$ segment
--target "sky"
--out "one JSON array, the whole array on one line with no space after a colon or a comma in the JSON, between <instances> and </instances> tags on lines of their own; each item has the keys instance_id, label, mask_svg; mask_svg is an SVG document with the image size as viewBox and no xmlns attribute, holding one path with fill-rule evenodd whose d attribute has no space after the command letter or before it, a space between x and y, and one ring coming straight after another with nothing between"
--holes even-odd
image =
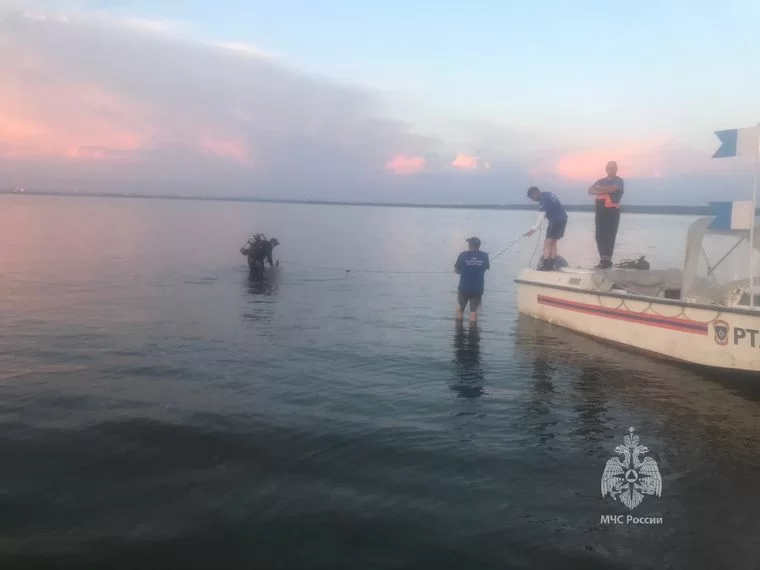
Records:
<instances>
[{"instance_id":1,"label":"sky","mask_svg":"<svg viewBox=\"0 0 760 570\"><path fill-rule=\"evenodd\" d=\"M760 48L754 37L760 4L750 0L703 1L665 0L635 4L536 0L532 2L421 0L417 1L281 0L277 2L211 0L0 0L0 188L21 187L50 190L299 199L442 203L521 203L530 184L555 192L566 204L588 202L587 187L603 175L607 160L616 160L626 184L626 202L642 204L701 204L711 200L751 198L753 164L750 158L710 160L719 143L713 131L751 126L760 122L760 74L756 70Z\"/></svg>"}]
</instances>

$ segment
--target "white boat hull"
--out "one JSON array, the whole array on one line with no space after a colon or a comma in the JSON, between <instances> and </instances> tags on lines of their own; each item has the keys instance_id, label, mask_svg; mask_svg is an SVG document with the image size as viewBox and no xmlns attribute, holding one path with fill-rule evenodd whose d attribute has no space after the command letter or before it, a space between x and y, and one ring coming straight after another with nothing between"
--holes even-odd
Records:
<instances>
[{"instance_id":1,"label":"white boat hull","mask_svg":"<svg viewBox=\"0 0 760 570\"><path fill-rule=\"evenodd\" d=\"M606 341L687 363L719 369L760 372L760 312L751 309L703 305L680 300L641 296L611 291L599 292L588 289L590 270L569 270L550 272L525 270L518 279L518 309L520 313Z\"/></svg>"}]
</instances>

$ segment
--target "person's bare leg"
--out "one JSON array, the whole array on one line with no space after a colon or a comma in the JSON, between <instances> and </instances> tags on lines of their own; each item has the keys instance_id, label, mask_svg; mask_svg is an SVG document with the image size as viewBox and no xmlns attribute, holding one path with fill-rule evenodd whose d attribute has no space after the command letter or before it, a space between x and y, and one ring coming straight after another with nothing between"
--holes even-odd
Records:
<instances>
[{"instance_id":1,"label":"person's bare leg","mask_svg":"<svg viewBox=\"0 0 760 570\"><path fill-rule=\"evenodd\" d=\"M544 243L543 252L543 256L545 260L547 260L551 258L551 248L552 244L551 243L553 240L546 239Z\"/></svg>"},{"instance_id":2,"label":"person's bare leg","mask_svg":"<svg viewBox=\"0 0 760 570\"><path fill-rule=\"evenodd\" d=\"M551 258L556 260L557 256L557 247L558 241L556 240L552 240L551 245L551 251L550 256Z\"/></svg>"},{"instance_id":3,"label":"person's bare leg","mask_svg":"<svg viewBox=\"0 0 760 570\"><path fill-rule=\"evenodd\" d=\"M457 302L456 321L463 321L463 313L465 306L466 308L467 303L463 294L460 290L457 295Z\"/></svg>"},{"instance_id":4,"label":"person's bare leg","mask_svg":"<svg viewBox=\"0 0 760 570\"><path fill-rule=\"evenodd\" d=\"M469 323L474 326L477 322L478 312L481 302L481 298L477 298L470 301L470 310Z\"/></svg>"},{"instance_id":5,"label":"person's bare leg","mask_svg":"<svg viewBox=\"0 0 760 570\"><path fill-rule=\"evenodd\" d=\"M551 254L552 240L548 239L545 239L543 249L543 253L542 257L543 259L543 263L542 270L546 270L547 268L551 269L550 262L552 262Z\"/></svg>"}]
</instances>

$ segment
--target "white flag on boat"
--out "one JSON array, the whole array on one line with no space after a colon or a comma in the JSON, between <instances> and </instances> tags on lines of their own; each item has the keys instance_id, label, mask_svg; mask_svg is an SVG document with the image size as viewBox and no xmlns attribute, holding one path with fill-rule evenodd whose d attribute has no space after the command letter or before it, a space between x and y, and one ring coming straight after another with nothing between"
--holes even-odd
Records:
<instances>
[{"instance_id":1,"label":"white flag on boat","mask_svg":"<svg viewBox=\"0 0 760 570\"><path fill-rule=\"evenodd\" d=\"M720 139L721 145L711 158L720 158L746 156L757 156L760 151L760 129L756 126L746 128L715 131L716 136Z\"/></svg>"},{"instance_id":2,"label":"white flag on boat","mask_svg":"<svg viewBox=\"0 0 760 570\"><path fill-rule=\"evenodd\" d=\"M716 202L711 202L710 205L712 207L715 218L708 228L718 230L750 230L754 221L754 206L753 201Z\"/></svg>"}]
</instances>

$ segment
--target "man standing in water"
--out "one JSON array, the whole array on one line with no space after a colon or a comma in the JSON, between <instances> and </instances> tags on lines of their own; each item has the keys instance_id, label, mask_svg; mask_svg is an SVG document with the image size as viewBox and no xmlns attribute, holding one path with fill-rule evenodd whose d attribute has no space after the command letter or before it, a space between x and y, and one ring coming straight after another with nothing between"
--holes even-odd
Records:
<instances>
[{"instance_id":1,"label":"man standing in water","mask_svg":"<svg viewBox=\"0 0 760 570\"><path fill-rule=\"evenodd\" d=\"M624 184L623 179L617 176L617 163L611 160L606 167L607 176L596 181L588 190L588 194L595 196L595 233L600 261L596 268L604 269L612 267L612 259L620 218L620 202L624 192Z\"/></svg>"},{"instance_id":2,"label":"man standing in water","mask_svg":"<svg viewBox=\"0 0 760 570\"><path fill-rule=\"evenodd\" d=\"M536 231L545 217L549 222L546 233L543 252L543 262L537 269L541 271L552 271L558 257L557 248L557 243L564 235L568 217L564 207L556 196L550 192L542 192L537 186L533 186L528 189L527 196L532 200L539 203L539 215L534 226L523 235L528 238Z\"/></svg>"},{"instance_id":3,"label":"man standing in water","mask_svg":"<svg viewBox=\"0 0 760 570\"><path fill-rule=\"evenodd\" d=\"M476 237L466 239L469 249L460 253L454 265L455 273L460 275L458 295L457 321L463 321L463 312L469 301L470 309L469 323L474 325L477 321L477 312L480 305L484 288L484 273L491 267L488 254L480 250L481 241Z\"/></svg>"}]
</instances>

